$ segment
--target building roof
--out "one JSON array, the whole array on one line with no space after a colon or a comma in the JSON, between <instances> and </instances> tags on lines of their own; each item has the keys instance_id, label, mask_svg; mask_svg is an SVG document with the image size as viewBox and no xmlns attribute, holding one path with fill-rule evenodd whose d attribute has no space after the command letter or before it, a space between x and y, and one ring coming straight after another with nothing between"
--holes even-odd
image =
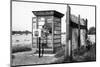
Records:
<instances>
[{"instance_id":1,"label":"building roof","mask_svg":"<svg viewBox=\"0 0 100 67\"><path fill-rule=\"evenodd\" d=\"M78 24L78 17L74 15L71 15L71 21L77 24ZM80 18L80 25L86 25L86 20L85 20L82 18Z\"/></svg>"},{"instance_id":2,"label":"building roof","mask_svg":"<svg viewBox=\"0 0 100 67\"><path fill-rule=\"evenodd\" d=\"M44 11L32 11L35 16L52 16L59 17L60 18L64 16L65 15L59 12L54 10L46 10Z\"/></svg>"}]
</instances>

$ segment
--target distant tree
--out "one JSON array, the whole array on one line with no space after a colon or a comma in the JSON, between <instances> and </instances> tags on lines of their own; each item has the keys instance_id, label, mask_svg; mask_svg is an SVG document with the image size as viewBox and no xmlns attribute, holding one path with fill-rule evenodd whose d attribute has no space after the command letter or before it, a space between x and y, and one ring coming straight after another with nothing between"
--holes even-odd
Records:
<instances>
[{"instance_id":1,"label":"distant tree","mask_svg":"<svg viewBox=\"0 0 100 67\"><path fill-rule=\"evenodd\" d=\"M22 32L26 34L26 35L32 32L29 31L27 30Z\"/></svg>"},{"instance_id":2,"label":"distant tree","mask_svg":"<svg viewBox=\"0 0 100 67\"><path fill-rule=\"evenodd\" d=\"M20 35L24 34L28 35L26 34L31 34L31 32L27 30L23 31L12 31L12 35L16 34L20 34Z\"/></svg>"},{"instance_id":3,"label":"distant tree","mask_svg":"<svg viewBox=\"0 0 100 67\"><path fill-rule=\"evenodd\" d=\"M88 31L88 34L96 34L96 28L94 27L90 27Z\"/></svg>"}]
</instances>

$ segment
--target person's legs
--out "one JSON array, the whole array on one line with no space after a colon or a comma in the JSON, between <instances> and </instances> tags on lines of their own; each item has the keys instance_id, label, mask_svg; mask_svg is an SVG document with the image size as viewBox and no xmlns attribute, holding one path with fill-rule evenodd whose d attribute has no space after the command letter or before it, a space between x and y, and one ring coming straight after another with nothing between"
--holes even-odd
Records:
<instances>
[{"instance_id":1,"label":"person's legs","mask_svg":"<svg viewBox=\"0 0 100 67\"><path fill-rule=\"evenodd\" d=\"M43 43L42 52L42 57L44 53L44 45Z\"/></svg>"},{"instance_id":2,"label":"person's legs","mask_svg":"<svg viewBox=\"0 0 100 67\"><path fill-rule=\"evenodd\" d=\"M42 43L42 57L43 55L43 47L44 43Z\"/></svg>"}]
</instances>

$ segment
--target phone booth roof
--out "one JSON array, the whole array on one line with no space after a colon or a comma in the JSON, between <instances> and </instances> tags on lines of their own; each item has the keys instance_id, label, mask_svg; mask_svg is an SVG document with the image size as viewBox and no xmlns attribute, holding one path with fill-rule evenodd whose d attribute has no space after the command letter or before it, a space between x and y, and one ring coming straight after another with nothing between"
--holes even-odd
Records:
<instances>
[{"instance_id":1,"label":"phone booth roof","mask_svg":"<svg viewBox=\"0 0 100 67\"><path fill-rule=\"evenodd\" d=\"M32 11L35 16L52 16L59 17L60 18L64 16L65 15L59 12L54 10L46 10L44 11Z\"/></svg>"}]
</instances>

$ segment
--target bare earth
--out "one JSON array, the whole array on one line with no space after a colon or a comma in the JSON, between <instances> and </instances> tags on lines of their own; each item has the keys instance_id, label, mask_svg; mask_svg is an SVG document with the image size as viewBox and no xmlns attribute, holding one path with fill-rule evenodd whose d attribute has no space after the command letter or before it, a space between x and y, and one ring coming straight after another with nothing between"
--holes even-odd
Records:
<instances>
[{"instance_id":1,"label":"bare earth","mask_svg":"<svg viewBox=\"0 0 100 67\"><path fill-rule=\"evenodd\" d=\"M16 57L12 60L12 64L13 66L18 65L27 65L34 64L32 65L37 64L48 64L53 63L62 58L62 57L57 58L54 56L44 56L39 58L37 54L37 56L35 55L34 54L35 48L33 51L21 52L12 54Z\"/></svg>"}]
</instances>

